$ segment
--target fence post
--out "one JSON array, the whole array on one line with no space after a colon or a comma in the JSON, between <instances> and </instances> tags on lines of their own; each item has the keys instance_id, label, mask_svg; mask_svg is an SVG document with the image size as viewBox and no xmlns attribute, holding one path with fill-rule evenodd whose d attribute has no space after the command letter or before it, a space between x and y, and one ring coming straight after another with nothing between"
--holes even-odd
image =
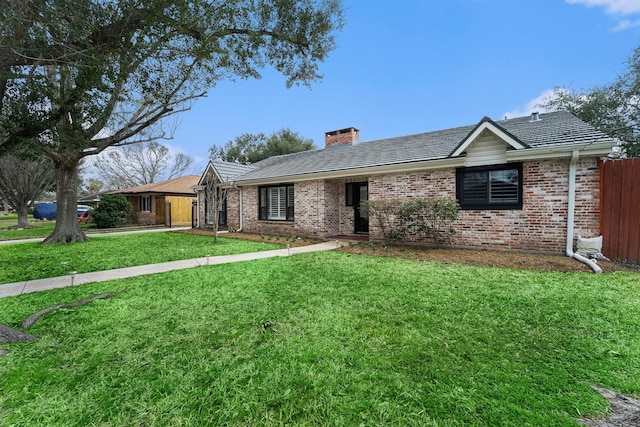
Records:
<instances>
[{"instance_id":1,"label":"fence post","mask_svg":"<svg viewBox=\"0 0 640 427\"><path fill-rule=\"evenodd\" d=\"M171 202L165 202L165 225L169 227L170 228L172 228L172 219L171 206Z\"/></svg>"}]
</instances>

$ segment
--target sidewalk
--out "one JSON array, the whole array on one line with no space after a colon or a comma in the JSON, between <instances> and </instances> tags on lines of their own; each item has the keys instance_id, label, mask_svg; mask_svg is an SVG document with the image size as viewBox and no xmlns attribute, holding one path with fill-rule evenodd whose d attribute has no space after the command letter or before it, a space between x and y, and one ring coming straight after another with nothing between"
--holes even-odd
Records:
<instances>
[{"instance_id":1,"label":"sidewalk","mask_svg":"<svg viewBox=\"0 0 640 427\"><path fill-rule=\"evenodd\" d=\"M76 286L94 282L99 282L184 269L202 266L254 260L279 256L286 256L304 253L336 249L341 244L334 241L312 245L266 251L230 255L206 257L124 268L71 275L6 284L0 285L0 298L72 286Z\"/></svg>"}]
</instances>

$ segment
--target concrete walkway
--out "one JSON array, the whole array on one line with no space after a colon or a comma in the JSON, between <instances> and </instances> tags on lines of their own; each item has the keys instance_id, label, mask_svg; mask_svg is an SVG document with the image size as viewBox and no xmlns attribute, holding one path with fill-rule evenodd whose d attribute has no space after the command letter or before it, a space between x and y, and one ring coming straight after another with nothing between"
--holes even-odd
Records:
<instances>
[{"instance_id":1,"label":"concrete walkway","mask_svg":"<svg viewBox=\"0 0 640 427\"><path fill-rule=\"evenodd\" d=\"M154 264L94 272L21 282L0 285L0 298L72 286L76 286L94 282L99 282L184 269L202 266L253 260L279 256L283 256L336 249L342 243L335 241L330 241L312 245L290 248L248 253L190 259Z\"/></svg>"}]
</instances>

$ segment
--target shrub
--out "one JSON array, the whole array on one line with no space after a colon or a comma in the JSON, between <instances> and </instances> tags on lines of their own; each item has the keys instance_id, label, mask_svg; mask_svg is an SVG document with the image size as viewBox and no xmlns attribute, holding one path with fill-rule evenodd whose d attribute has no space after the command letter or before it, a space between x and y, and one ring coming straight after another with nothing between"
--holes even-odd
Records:
<instances>
[{"instance_id":1,"label":"shrub","mask_svg":"<svg viewBox=\"0 0 640 427\"><path fill-rule=\"evenodd\" d=\"M155 225L156 223L156 214L153 212L141 211L136 213L136 218L135 220L137 224L144 225Z\"/></svg>"},{"instance_id":2,"label":"shrub","mask_svg":"<svg viewBox=\"0 0 640 427\"><path fill-rule=\"evenodd\" d=\"M374 218L383 235L384 242L388 244L403 240L405 238L399 232L399 228L396 219L398 211L402 203L398 200L369 200L361 203L361 208L370 218Z\"/></svg>"},{"instance_id":3,"label":"shrub","mask_svg":"<svg viewBox=\"0 0 640 427\"><path fill-rule=\"evenodd\" d=\"M438 198L425 198L410 201L403 203L398 212L398 219L401 229L400 234L405 236L408 234L414 234L420 239L431 240L436 246L441 247L447 242L451 243L451 239L455 231L450 224L457 219L459 212L459 204L454 200Z\"/></svg>"},{"instance_id":4,"label":"shrub","mask_svg":"<svg viewBox=\"0 0 640 427\"><path fill-rule=\"evenodd\" d=\"M97 208L92 211L92 218L97 228L109 228L116 227L125 223L132 210L132 206L127 200L125 196L121 194L109 194L102 197L101 201Z\"/></svg>"},{"instance_id":5,"label":"shrub","mask_svg":"<svg viewBox=\"0 0 640 427\"><path fill-rule=\"evenodd\" d=\"M436 198L425 198L402 202L398 200L370 200L362 204L364 210L375 220L383 235L384 242L388 244L392 243L403 242L410 236L414 236L418 240L430 240L439 247L443 246L447 241L451 242L451 238L455 231L450 224L458 218L459 206L455 200Z\"/></svg>"}]
</instances>

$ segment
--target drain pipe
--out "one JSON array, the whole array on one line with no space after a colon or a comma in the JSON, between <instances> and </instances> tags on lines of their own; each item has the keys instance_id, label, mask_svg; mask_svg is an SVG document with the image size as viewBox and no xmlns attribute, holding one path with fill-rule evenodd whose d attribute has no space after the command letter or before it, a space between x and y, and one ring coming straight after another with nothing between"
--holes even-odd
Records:
<instances>
[{"instance_id":1,"label":"drain pipe","mask_svg":"<svg viewBox=\"0 0 640 427\"><path fill-rule=\"evenodd\" d=\"M235 231L238 232L242 232L243 228L243 192L241 187L239 187L234 183L233 182L233 187L238 190L239 194L239 228Z\"/></svg>"},{"instance_id":2,"label":"drain pipe","mask_svg":"<svg viewBox=\"0 0 640 427\"><path fill-rule=\"evenodd\" d=\"M575 259L589 266L596 273L602 273L602 269L592 260L579 254L573 252L574 228L575 209L576 171L576 167L579 157L579 150L574 150L570 161L569 168L568 202L567 225L566 255Z\"/></svg>"}]
</instances>

